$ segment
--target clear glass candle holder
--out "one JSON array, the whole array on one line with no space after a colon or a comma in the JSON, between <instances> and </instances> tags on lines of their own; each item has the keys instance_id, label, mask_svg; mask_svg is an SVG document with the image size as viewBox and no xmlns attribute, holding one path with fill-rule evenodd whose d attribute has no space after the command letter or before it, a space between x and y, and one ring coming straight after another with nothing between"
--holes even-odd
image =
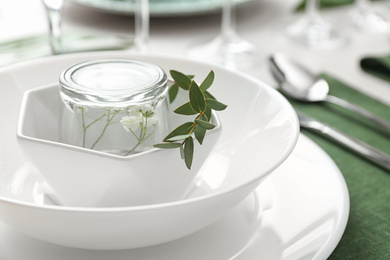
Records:
<instances>
[{"instance_id":1,"label":"clear glass candle holder","mask_svg":"<svg viewBox=\"0 0 390 260\"><path fill-rule=\"evenodd\" d=\"M62 114L60 130L61 142L68 144L124 156L145 151L153 148L153 144L160 143L168 133L169 123L167 89L167 77L164 71L157 65L140 61L121 59L107 59L80 63L65 70L59 78L60 96L65 105Z\"/></svg>"}]
</instances>

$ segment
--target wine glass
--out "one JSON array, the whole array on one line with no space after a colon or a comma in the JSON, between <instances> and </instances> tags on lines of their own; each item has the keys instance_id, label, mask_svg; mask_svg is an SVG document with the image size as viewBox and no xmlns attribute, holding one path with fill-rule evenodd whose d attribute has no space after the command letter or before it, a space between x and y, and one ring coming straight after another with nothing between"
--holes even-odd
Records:
<instances>
[{"instance_id":1,"label":"wine glass","mask_svg":"<svg viewBox=\"0 0 390 260\"><path fill-rule=\"evenodd\" d=\"M355 0L355 4L350 13L351 18L353 23L360 29L367 32L390 32L390 21L383 16L378 13L373 9L372 4L369 0Z\"/></svg>"},{"instance_id":2,"label":"wine glass","mask_svg":"<svg viewBox=\"0 0 390 260\"><path fill-rule=\"evenodd\" d=\"M305 11L304 15L297 21L288 26L285 30L283 36L290 41L302 46L314 49L332 49L340 47L346 43L346 36L342 34L340 30L322 18L319 12L319 0L307 0L306 2Z\"/></svg>"},{"instance_id":3,"label":"wine glass","mask_svg":"<svg viewBox=\"0 0 390 260\"><path fill-rule=\"evenodd\" d=\"M136 0L135 17L135 37L134 44L135 42L135 47L139 52L144 53L149 51L149 23L150 19L149 8L149 0Z\"/></svg>"},{"instance_id":4,"label":"wine glass","mask_svg":"<svg viewBox=\"0 0 390 260\"><path fill-rule=\"evenodd\" d=\"M51 51L53 55L69 52L69 48L65 48L64 44L64 36L61 31L61 20L64 2L64 0L42 0L45 7L49 23L49 39ZM148 52L149 28L149 0L130 0L129 3L134 5L135 23L135 28L134 45L136 49L141 52ZM82 35L80 36L69 37L69 41L75 41L68 45L79 45L78 49L72 51L87 51L99 49L110 49L112 45L118 44L115 42L119 40L119 46L128 48L132 45L127 38L103 35L101 36ZM90 47L91 44L96 44L95 48ZM86 44L90 49L83 48Z\"/></svg>"},{"instance_id":5,"label":"wine glass","mask_svg":"<svg viewBox=\"0 0 390 260\"><path fill-rule=\"evenodd\" d=\"M259 53L257 48L249 42L241 38L236 32L236 16L235 7L231 0L224 0L222 14L221 30L219 35L211 41L190 47L188 53L190 57L218 63L222 64L227 67L230 68L244 69L253 67L257 64L261 62L262 58Z\"/></svg>"},{"instance_id":6,"label":"wine glass","mask_svg":"<svg viewBox=\"0 0 390 260\"><path fill-rule=\"evenodd\" d=\"M42 0L43 3L46 9L47 16L49 24L49 41L52 54L57 55L55 54L60 54L62 50L61 41L62 34L61 31L61 19L64 2L64 0Z\"/></svg>"},{"instance_id":7,"label":"wine glass","mask_svg":"<svg viewBox=\"0 0 390 260\"><path fill-rule=\"evenodd\" d=\"M133 8L135 15L135 37L131 36L99 34L94 35L74 32L63 34L61 27L62 14L65 0L41 0L44 6L46 11L49 27L49 36L45 35L35 35L0 43L0 66L6 65L25 60L56 54L87 51L114 50L125 50L133 48L143 53L148 50L149 28L149 4L148 0L126 0L129 4L130 9ZM50 49L47 42L47 38L49 38Z\"/></svg>"}]
</instances>

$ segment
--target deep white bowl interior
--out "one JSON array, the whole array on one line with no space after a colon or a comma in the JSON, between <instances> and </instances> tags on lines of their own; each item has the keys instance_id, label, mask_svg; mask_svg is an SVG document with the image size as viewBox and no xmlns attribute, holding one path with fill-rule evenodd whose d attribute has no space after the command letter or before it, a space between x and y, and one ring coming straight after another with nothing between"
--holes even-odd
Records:
<instances>
[{"instance_id":1,"label":"deep white bowl interior","mask_svg":"<svg viewBox=\"0 0 390 260\"><path fill-rule=\"evenodd\" d=\"M219 66L169 57L136 55L127 53L110 52L112 53L92 53L65 55L25 63L0 69L0 79L5 94L0 97L0 118L4 123L0 131L0 180L7 180L16 174L21 177L19 184L4 186L0 184L0 220L23 233L45 241L65 246L94 249L120 249L142 247L167 242L192 233L210 224L224 215L253 191L261 181L287 158L295 146L299 132L298 122L294 111L290 104L274 89L255 79L242 74L236 73ZM220 100L229 105L228 109L219 115L223 130L222 135L201 173L196 186L188 198L180 201L145 206L106 208L65 207L46 205L44 201L36 199L44 197L45 185L38 173L32 172L26 164L16 142L16 128L22 95L25 90L56 83L61 70L87 59L126 57L143 60L155 63L167 71L174 69L203 78L213 69L216 75L215 84L210 90ZM23 182L32 182L36 185L31 189L23 189Z\"/></svg>"}]
</instances>

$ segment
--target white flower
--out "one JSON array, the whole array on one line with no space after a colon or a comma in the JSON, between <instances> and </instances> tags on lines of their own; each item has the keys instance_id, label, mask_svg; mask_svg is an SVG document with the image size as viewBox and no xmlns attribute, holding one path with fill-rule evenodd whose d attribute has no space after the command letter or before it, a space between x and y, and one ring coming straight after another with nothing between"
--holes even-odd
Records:
<instances>
[{"instance_id":1,"label":"white flower","mask_svg":"<svg viewBox=\"0 0 390 260\"><path fill-rule=\"evenodd\" d=\"M154 113L153 116L147 117L147 125L149 126L156 125L158 121L158 118Z\"/></svg>"},{"instance_id":2,"label":"white flower","mask_svg":"<svg viewBox=\"0 0 390 260\"><path fill-rule=\"evenodd\" d=\"M152 106L148 105L143 105L141 106L132 106L128 108L128 113L129 117L141 118L140 119L140 121L143 120L142 124L148 127L154 125L156 125L158 121L158 117L156 115Z\"/></svg>"},{"instance_id":3,"label":"white flower","mask_svg":"<svg viewBox=\"0 0 390 260\"><path fill-rule=\"evenodd\" d=\"M141 113L134 113L130 115L122 117L122 118L120 121L120 122L126 131L130 132L130 129L134 132L138 130L142 121L143 116L142 115Z\"/></svg>"},{"instance_id":4,"label":"white flower","mask_svg":"<svg viewBox=\"0 0 390 260\"><path fill-rule=\"evenodd\" d=\"M140 106L132 106L128 107L128 114L139 113L141 113L145 115L146 113L151 111L152 113L153 111L153 107L149 105L142 105Z\"/></svg>"}]
</instances>

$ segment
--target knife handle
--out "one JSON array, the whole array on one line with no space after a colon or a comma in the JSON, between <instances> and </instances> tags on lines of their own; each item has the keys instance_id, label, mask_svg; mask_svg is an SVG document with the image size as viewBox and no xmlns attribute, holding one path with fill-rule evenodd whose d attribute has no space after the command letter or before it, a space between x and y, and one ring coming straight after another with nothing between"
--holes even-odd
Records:
<instances>
[{"instance_id":1,"label":"knife handle","mask_svg":"<svg viewBox=\"0 0 390 260\"><path fill-rule=\"evenodd\" d=\"M342 107L358 114L375 123L390 132L390 122L389 122L384 119L379 117L365 109L355 104L349 102L345 100L334 96L328 95L326 99L326 101L327 101Z\"/></svg>"},{"instance_id":2,"label":"knife handle","mask_svg":"<svg viewBox=\"0 0 390 260\"><path fill-rule=\"evenodd\" d=\"M387 154L373 147L366 143L352 137L338 130L314 119L312 119L309 121L301 124L302 127L309 128L335 141L354 152L364 157L382 167L388 171L390 171L390 156Z\"/></svg>"}]
</instances>

